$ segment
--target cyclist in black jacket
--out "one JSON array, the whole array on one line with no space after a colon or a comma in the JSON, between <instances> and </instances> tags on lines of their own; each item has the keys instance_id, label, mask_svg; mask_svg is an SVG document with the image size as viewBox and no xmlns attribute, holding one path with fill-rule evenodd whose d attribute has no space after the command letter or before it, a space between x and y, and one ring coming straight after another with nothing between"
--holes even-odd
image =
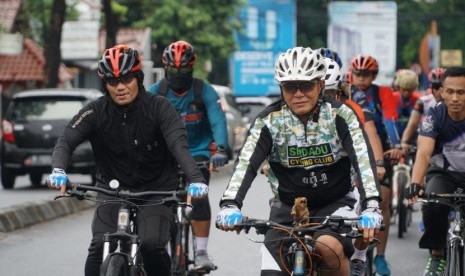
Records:
<instances>
[{"instance_id":1,"label":"cyclist in black jacket","mask_svg":"<svg viewBox=\"0 0 465 276\"><path fill-rule=\"evenodd\" d=\"M175 108L166 98L148 94L143 85L143 73L141 69L141 59L137 51L125 45L118 45L106 50L98 62L98 71L106 95L92 102L86 106L73 118L57 141L52 158L52 173L48 178L49 186L64 192L64 185L68 180L65 172L74 149L85 140L90 140L97 164L97 186L106 186L112 178L119 180L123 189L132 191L167 190L175 190L177 186L176 173L179 162L190 184L188 190L192 196L206 196L208 189L205 180L189 152L186 130ZM137 223L142 241L141 251L147 275L170 275L170 259L166 251L166 244L169 238L169 230L172 217L170 208L162 205L142 207ZM85 276L98 275L103 253L103 233L115 231L116 227L117 205L106 202L96 209L92 225L93 238L90 246L85 268Z\"/></svg>"}]
</instances>

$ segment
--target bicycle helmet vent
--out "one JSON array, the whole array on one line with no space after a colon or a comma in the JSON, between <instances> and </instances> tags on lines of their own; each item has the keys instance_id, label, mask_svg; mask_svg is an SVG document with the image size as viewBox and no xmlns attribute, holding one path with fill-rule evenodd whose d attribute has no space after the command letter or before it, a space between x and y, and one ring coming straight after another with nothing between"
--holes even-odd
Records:
<instances>
[{"instance_id":1,"label":"bicycle helmet vent","mask_svg":"<svg viewBox=\"0 0 465 276\"><path fill-rule=\"evenodd\" d=\"M320 54L310 48L294 47L281 54L278 58L275 64L275 78L278 82L291 81L310 81L316 79L320 79L324 77L326 73L326 66L325 62Z\"/></svg>"},{"instance_id":2,"label":"bicycle helmet vent","mask_svg":"<svg viewBox=\"0 0 465 276\"><path fill-rule=\"evenodd\" d=\"M445 70L444 68L433 68L428 75L428 79L430 83L435 84L441 84L442 80L443 72L444 74Z\"/></svg>"},{"instance_id":3,"label":"bicycle helmet vent","mask_svg":"<svg viewBox=\"0 0 465 276\"><path fill-rule=\"evenodd\" d=\"M328 58L333 60L338 64L339 68L342 68L342 61L339 56L337 52L335 51L333 51L327 48L320 48L317 50L324 58Z\"/></svg>"},{"instance_id":4,"label":"bicycle helmet vent","mask_svg":"<svg viewBox=\"0 0 465 276\"><path fill-rule=\"evenodd\" d=\"M325 78L324 76L325 84L325 89L339 89L340 87L341 77L341 73L340 68L336 61L332 59L326 57L324 59L327 68Z\"/></svg>"},{"instance_id":5,"label":"bicycle helmet vent","mask_svg":"<svg viewBox=\"0 0 465 276\"><path fill-rule=\"evenodd\" d=\"M141 58L136 50L125 45L117 45L113 47L105 50L98 62L98 74L100 78L117 78L123 75L136 72L140 72L142 67L141 64Z\"/></svg>"},{"instance_id":6,"label":"bicycle helmet vent","mask_svg":"<svg viewBox=\"0 0 465 276\"><path fill-rule=\"evenodd\" d=\"M356 73L362 71L366 71L371 72L375 74L377 74L379 70L379 66L377 61L376 60L376 59L369 55L363 56L365 55L358 55L351 60L350 66L350 70Z\"/></svg>"},{"instance_id":7,"label":"bicycle helmet vent","mask_svg":"<svg viewBox=\"0 0 465 276\"><path fill-rule=\"evenodd\" d=\"M192 67L195 63L197 55L193 47L189 43L180 40L171 44L165 48L162 57L162 61L164 66L168 66L177 68L184 67Z\"/></svg>"}]
</instances>

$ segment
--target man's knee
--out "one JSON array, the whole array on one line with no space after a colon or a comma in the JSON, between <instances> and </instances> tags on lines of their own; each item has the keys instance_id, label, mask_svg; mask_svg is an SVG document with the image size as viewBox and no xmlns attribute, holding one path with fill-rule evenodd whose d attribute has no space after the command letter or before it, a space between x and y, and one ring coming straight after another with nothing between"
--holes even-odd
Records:
<instances>
[{"instance_id":1,"label":"man's knee","mask_svg":"<svg viewBox=\"0 0 465 276\"><path fill-rule=\"evenodd\" d=\"M192 202L193 208L193 212L191 218L192 220L201 221L207 221L211 220L211 209L208 197L201 199L194 199Z\"/></svg>"}]
</instances>

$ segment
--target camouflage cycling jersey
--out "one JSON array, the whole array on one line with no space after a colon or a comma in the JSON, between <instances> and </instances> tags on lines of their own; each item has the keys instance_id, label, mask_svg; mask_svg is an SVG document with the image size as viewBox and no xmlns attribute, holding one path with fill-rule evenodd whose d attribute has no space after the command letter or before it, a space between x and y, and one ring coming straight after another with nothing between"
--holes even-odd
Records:
<instances>
[{"instance_id":1,"label":"camouflage cycling jersey","mask_svg":"<svg viewBox=\"0 0 465 276\"><path fill-rule=\"evenodd\" d=\"M266 159L270 165L269 181L274 194L283 202L291 204L296 196L306 196L309 200L309 207L318 207L323 206L343 197L352 189L351 172L351 165L355 168L361 188L362 198L379 198L379 193L375 175L375 167L370 161L369 156L373 156L371 150L367 145L358 118L353 109L346 105L335 101L325 100L321 106L317 122L311 119L305 124L282 102L278 102L269 106L257 116L250 129L248 138L242 149L228 187L222 199L221 204L234 204L240 207L247 191L251 184L261 163Z\"/></svg>"}]
</instances>

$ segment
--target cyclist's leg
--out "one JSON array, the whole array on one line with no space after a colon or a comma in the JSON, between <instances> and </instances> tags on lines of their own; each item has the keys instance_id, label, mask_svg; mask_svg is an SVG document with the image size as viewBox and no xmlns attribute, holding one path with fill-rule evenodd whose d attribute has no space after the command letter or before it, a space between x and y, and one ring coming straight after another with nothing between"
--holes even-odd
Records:
<instances>
[{"instance_id":1,"label":"cyclist's leg","mask_svg":"<svg viewBox=\"0 0 465 276\"><path fill-rule=\"evenodd\" d=\"M450 210L448 206L441 204L424 204L422 211L425 230L419 242L420 248L426 248L430 250L431 254L426 266L425 271L427 273L435 273L439 274L444 271L445 263L445 252L448 227L448 217ZM451 176L452 172L445 172L431 167L426 176L426 192L429 193L433 192L438 193L452 193L456 190L457 184Z\"/></svg>"},{"instance_id":2,"label":"cyclist's leg","mask_svg":"<svg viewBox=\"0 0 465 276\"><path fill-rule=\"evenodd\" d=\"M210 259L207 252L209 233L210 233L211 217L211 207L209 201L209 196L201 199L193 199L192 202L193 208L193 212L191 216L191 222L193 233L195 238L196 250L195 266L198 268L213 269L215 266L213 262ZM201 171L206 181L207 186L209 184L210 176L210 171L206 168L201 168ZM203 156L194 156L195 161L208 161L210 158Z\"/></svg>"},{"instance_id":3,"label":"cyclist's leg","mask_svg":"<svg viewBox=\"0 0 465 276\"><path fill-rule=\"evenodd\" d=\"M419 242L420 248L423 248L435 250L446 248L446 241L448 225L448 216L450 209L448 206L441 204L425 204L422 209L423 215L423 219L425 230ZM452 193L456 190L457 186L451 177L446 173L436 170L431 170L427 174L426 181L426 193L436 192L437 193Z\"/></svg>"},{"instance_id":4,"label":"cyclist's leg","mask_svg":"<svg viewBox=\"0 0 465 276\"><path fill-rule=\"evenodd\" d=\"M390 226L391 212L390 201L391 203L391 184L393 172L393 167L390 163L390 159L385 159L385 164L386 172L384 177L382 181L380 181L381 186L382 198L381 205L380 205L384 223L385 227L384 231L380 231L378 238L379 238L380 242L376 248L375 264L377 273L381 275L390 275L390 269L384 255L386 250L388 239Z\"/></svg>"},{"instance_id":5,"label":"cyclist's leg","mask_svg":"<svg viewBox=\"0 0 465 276\"><path fill-rule=\"evenodd\" d=\"M116 222L115 218L117 217L119 208L119 204L99 204L96 208L93 219L91 229L92 227L92 238L90 246L88 250L88 256L85 265L85 275L88 276L100 275L100 267L102 262L103 250L103 235L106 233L112 233L116 231Z\"/></svg>"},{"instance_id":6,"label":"cyclist's leg","mask_svg":"<svg viewBox=\"0 0 465 276\"><path fill-rule=\"evenodd\" d=\"M323 260L322 267L328 271L321 275L349 275L349 257L353 255L354 250L351 239L341 237L338 233L333 233L328 229L314 234L313 237L317 240L316 247ZM358 214L353 206L356 200L350 192L347 196L342 198L334 203L321 208L317 209L310 216L323 217L331 215L338 216L356 218Z\"/></svg>"},{"instance_id":7,"label":"cyclist's leg","mask_svg":"<svg viewBox=\"0 0 465 276\"><path fill-rule=\"evenodd\" d=\"M161 205L156 206L148 206L142 207L140 212L137 217L138 233L141 240L141 248L140 248L144 262L144 267L148 275L171 275L171 264L170 257L167 252L166 248L170 235L170 227L172 219L172 208Z\"/></svg>"}]
</instances>

